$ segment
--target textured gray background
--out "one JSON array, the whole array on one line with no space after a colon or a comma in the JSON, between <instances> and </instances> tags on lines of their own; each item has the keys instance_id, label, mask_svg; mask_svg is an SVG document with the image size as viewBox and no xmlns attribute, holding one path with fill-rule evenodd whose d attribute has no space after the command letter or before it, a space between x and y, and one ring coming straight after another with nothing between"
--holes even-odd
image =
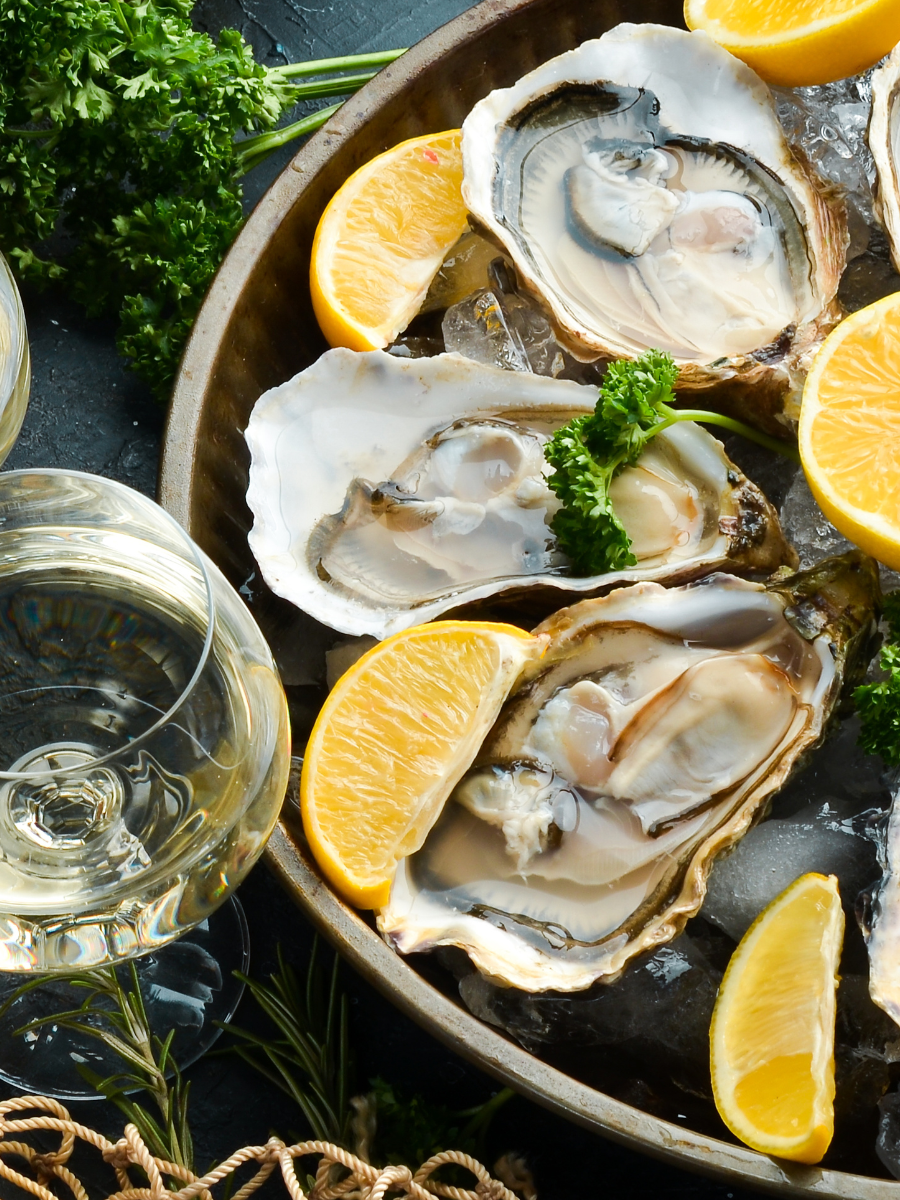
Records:
<instances>
[{"instance_id":1,"label":"textured gray background","mask_svg":"<svg viewBox=\"0 0 900 1200\"><path fill-rule=\"evenodd\" d=\"M64 296L51 292L25 297L34 364L32 399L23 429L5 468L59 466L97 472L154 495L164 413L116 355L112 322L86 320ZM470 6L463 0L251 0L200 0L195 9L197 25L214 33L224 26L238 27L268 64L408 45ZM663 1197L751 1200L755 1195L665 1166L584 1131L518 1097L499 1112L490 1135L490 1160L509 1149L525 1152L533 1168L541 1200L601 1196L614 1200L646 1200ZM480 1102L497 1090L494 1082L443 1048L347 970L343 976L352 996L352 1028L361 1082L379 1075L408 1092L418 1091L439 1102L461 1109ZM283 1136L306 1135L294 1109L238 1060L211 1056L192 1068L192 1109L198 1164L203 1168L243 1144L264 1141L273 1129ZM241 890L253 938L252 974L264 975L273 968L276 943L281 943L287 958L302 968L307 959L311 934L297 910L260 865ZM76 1106L76 1117L117 1137L122 1123L117 1113L95 1103ZM247 182L248 205L256 200L293 151L286 147ZM245 1002L237 1018L243 1024L253 1024L253 1005ZM102 1172L85 1167L97 1187L108 1177ZM279 1196L281 1186L270 1182L262 1195ZM1 1180L0 1197L13 1195Z\"/></svg>"}]
</instances>

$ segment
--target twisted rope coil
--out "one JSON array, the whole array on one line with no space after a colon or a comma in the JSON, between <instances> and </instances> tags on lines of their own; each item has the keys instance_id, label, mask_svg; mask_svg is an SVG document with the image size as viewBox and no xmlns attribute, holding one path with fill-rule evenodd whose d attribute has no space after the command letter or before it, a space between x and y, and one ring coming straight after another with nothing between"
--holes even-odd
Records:
<instances>
[{"instance_id":1,"label":"twisted rope coil","mask_svg":"<svg viewBox=\"0 0 900 1200\"><path fill-rule=\"evenodd\" d=\"M48 1185L58 1180L68 1188L73 1200L89 1200L87 1191L67 1165L78 1139L95 1147L115 1173L119 1189L106 1198L112 1200L213 1200L210 1189L250 1161L260 1164L257 1173L235 1193L233 1200L248 1200L278 1167L291 1200L382 1200L390 1192L408 1200L517 1200L513 1193L470 1156L458 1151L446 1151L429 1159L414 1174L406 1166L375 1167L333 1143L312 1140L289 1146L274 1136L264 1145L243 1147L201 1178L185 1168L153 1157L134 1125L127 1125L122 1138L115 1144L95 1131L72 1120L67 1109L51 1097L23 1096L0 1103L0 1175L39 1200L60 1200ZM448 1163L466 1168L477 1180L474 1190L455 1187L432 1180L433 1173ZM61 1134L59 1148L41 1154L26 1142L16 1141L14 1135L37 1131L55 1131ZM295 1160L313 1155L321 1155L312 1189L306 1194L297 1177ZM24 1159L33 1177L26 1176L7 1163L8 1156ZM148 1186L136 1186L127 1172L136 1165L145 1174ZM349 1174L335 1181L335 1167L343 1167ZM21 1118L12 1115L34 1110L42 1115Z\"/></svg>"}]
</instances>

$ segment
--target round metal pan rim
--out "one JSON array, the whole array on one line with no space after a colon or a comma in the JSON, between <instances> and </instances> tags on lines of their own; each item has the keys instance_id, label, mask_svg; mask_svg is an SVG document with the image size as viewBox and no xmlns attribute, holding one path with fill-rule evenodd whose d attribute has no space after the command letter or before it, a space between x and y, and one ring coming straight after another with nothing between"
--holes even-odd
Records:
<instances>
[{"instance_id":1,"label":"round metal pan rim","mask_svg":"<svg viewBox=\"0 0 900 1200\"><path fill-rule=\"evenodd\" d=\"M311 193L320 192L312 226L328 196L322 190L336 161L342 166L330 191L359 164L405 137L449 127L451 123L419 116L413 96L428 113L453 102L447 64L467 64L469 104L503 81L490 78L493 58L507 51L501 70L521 74L546 57L643 10L647 20L681 24L681 4L663 0L632 1L619 14L612 0L484 0L423 40L364 87L297 153L254 210L222 265L200 311L179 372L165 434L159 485L159 500L237 583L235 562L245 563L248 520L239 486L247 471L241 435L253 402L268 383L233 378L245 362L238 341L262 264L284 224L297 218ZM592 1130L679 1167L784 1195L854 1200L900 1200L900 1182L787 1163L658 1119L573 1079L534 1056L448 998L389 948L359 914L341 902L319 875L300 837L283 818L266 849L267 861L310 919L363 976L402 1010L464 1058L539 1103ZM226 500L223 513L212 511L216 497ZM552 11L557 26L540 23ZM381 117L381 130L367 136Z\"/></svg>"}]
</instances>

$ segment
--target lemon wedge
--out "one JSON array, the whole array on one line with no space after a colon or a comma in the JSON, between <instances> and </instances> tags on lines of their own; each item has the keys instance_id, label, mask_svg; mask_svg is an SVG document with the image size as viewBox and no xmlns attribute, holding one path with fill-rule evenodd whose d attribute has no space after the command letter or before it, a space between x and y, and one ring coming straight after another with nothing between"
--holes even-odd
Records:
<instances>
[{"instance_id":1,"label":"lemon wedge","mask_svg":"<svg viewBox=\"0 0 900 1200\"><path fill-rule=\"evenodd\" d=\"M851 315L833 330L820 348L804 387L799 428L799 451L810 489L827 517L841 533L868 553L894 569L900 569L900 293L895 293Z\"/></svg>"},{"instance_id":2,"label":"lemon wedge","mask_svg":"<svg viewBox=\"0 0 900 1200\"><path fill-rule=\"evenodd\" d=\"M323 873L345 898L360 908L379 908L386 904L398 861L420 848L450 793L472 761L524 666L542 656L547 638L534 637L511 625L445 620L402 631L374 647L340 678L321 710L307 746L301 779L301 808L306 836Z\"/></svg>"},{"instance_id":3,"label":"lemon wedge","mask_svg":"<svg viewBox=\"0 0 900 1200\"><path fill-rule=\"evenodd\" d=\"M360 351L385 348L406 326L418 310L447 253L467 228L467 215L461 193L462 167L459 129L407 140L373 159L354 173L333 197L319 222L312 249L310 281L314 311L328 343Z\"/></svg>"},{"instance_id":4,"label":"lemon wedge","mask_svg":"<svg viewBox=\"0 0 900 1200\"><path fill-rule=\"evenodd\" d=\"M900 39L900 7L895 0L685 0L684 13L688 28L705 30L714 40L750 66L767 82L792 87L826 83L859 73L880 60Z\"/></svg>"},{"instance_id":5,"label":"lemon wedge","mask_svg":"<svg viewBox=\"0 0 900 1200\"><path fill-rule=\"evenodd\" d=\"M711 1022L711 1075L716 1106L725 1124L739 1139L757 1151L808 1164L819 1163L830 1143L834 1129L834 1043L837 973L845 922L835 877L809 873L797 879L759 915L737 947L723 979Z\"/></svg>"}]
</instances>

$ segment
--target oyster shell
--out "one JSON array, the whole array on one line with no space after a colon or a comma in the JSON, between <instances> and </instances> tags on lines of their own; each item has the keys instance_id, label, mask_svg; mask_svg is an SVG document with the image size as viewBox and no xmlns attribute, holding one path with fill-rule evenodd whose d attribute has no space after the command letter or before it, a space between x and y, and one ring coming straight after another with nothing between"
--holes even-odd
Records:
<instances>
[{"instance_id":1,"label":"oyster shell","mask_svg":"<svg viewBox=\"0 0 900 1200\"><path fill-rule=\"evenodd\" d=\"M895 778L890 811L880 819L879 858L883 873L880 882L859 896L861 925L867 945L869 964L869 991L872 999L900 1026L900 956L897 952L898 936L900 932L900 799L900 781Z\"/></svg>"},{"instance_id":2,"label":"oyster shell","mask_svg":"<svg viewBox=\"0 0 900 1200\"><path fill-rule=\"evenodd\" d=\"M561 341L580 357L634 357L650 346L669 351L680 365L679 391L708 391L720 407L785 437L799 409L796 373L839 315L835 297L845 259L847 233L844 206L787 146L771 95L757 75L699 31L689 33L665 26L624 24L542 65L509 88L495 91L477 104L463 124L464 198L476 222L513 260L521 282L548 310Z\"/></svg>"},{"instance_id":3,"label":"oyster shell","mask_svg":"<svg viewBox=\"0 0 900 1200\"><path fill-rule=\"evenodd\" d=\"M526 991L581 990L599 978L614 979L633 956L670 940L701 907L712 861L741 837L804 755L821 740L845 678L871 648L879 576L873 561L856 552L764 586L721 574L675 590L644 583L563 609L537 628L552 638L546 654L506 703L493 730L420 851L400 864L387 907L378 916L379 930L404 954L444 945L461 946L484 975Z\"/></svg>"},{"instance_id":4,"label":"oyster shell","mask_svg":"<svg viewBox=\"0 0 900 1200\"><path fill-rule=\"evenodd\" d=\"M900 273L900 154L900 47L898 45L879 69L873 73L871 84L872 94L872 107L868 133L868 143L876 167L875 200L876 213L888 236L894 268Z\"/></svg>"},{"instance_id":5,"label":"oyster shell","mask_svg":"<svg viewBox=\"0 0 900 1200\"><path fill-rule=\"evenodd\" d=\"M378 351L359 354L337 348L288 383L265 394L254 409L246 434L252 458L248 503L256 518L248 540L269 586L319 620L343 632L383 637L464 603L504 593L550 587L564 592L588 594L638 578L680 583L716 569L764 573L795 559L769 503L725 456L720 443L696 424L682 423L658 435L636 465L619 473L612 488L615 507L631 537L638 565L614 574L588 578L570 576L548 524L559 503L547 485L542 445L551 432L574 415L593 410L597 389L545 377L503 371L451 355L406 361Z\"/></svg>"}]
</instances>

